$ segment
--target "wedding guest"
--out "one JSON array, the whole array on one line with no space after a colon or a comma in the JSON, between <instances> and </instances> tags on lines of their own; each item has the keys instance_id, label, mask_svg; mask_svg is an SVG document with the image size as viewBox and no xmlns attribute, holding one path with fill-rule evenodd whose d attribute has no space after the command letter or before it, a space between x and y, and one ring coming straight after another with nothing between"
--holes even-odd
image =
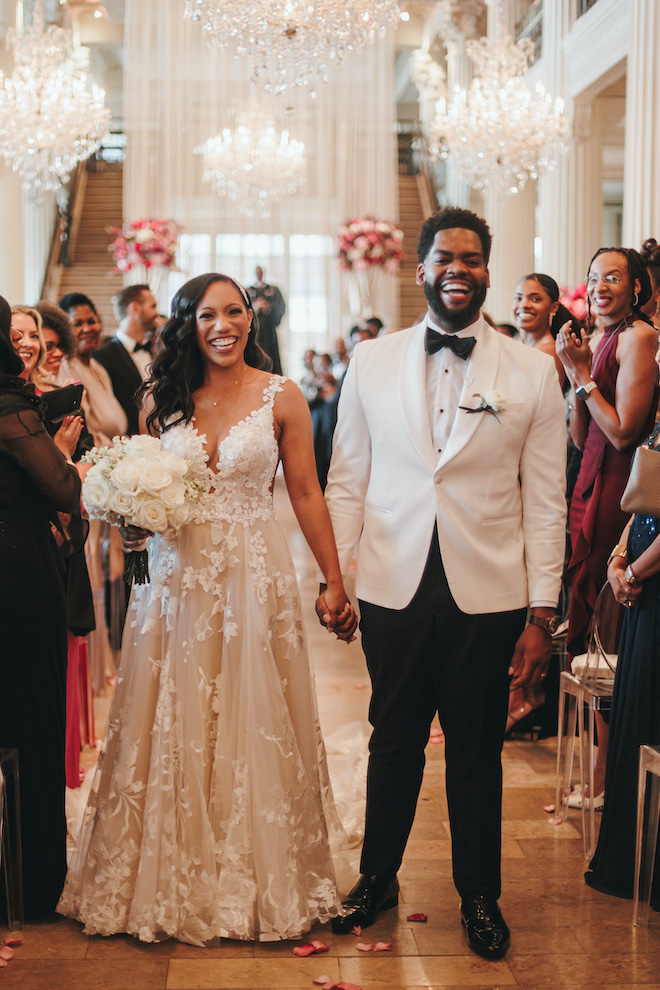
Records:
<instances>
[{"instance_id":1,"label":"wedding guest","mask_svg":"<svg viewBox=\"0 0 660 990\"><path fill-rule=\"evenodd\" d=\"M585 652L596 598L606 578L608 557L629 516L619 506L628 479L633 449L652 429L657 402L655 354L658 334L640 308L648 302L652 291L646 267L637 251L626 248L600 248L592 258L587 275L588 308L604 321L604 331L593 354L586 333L573 334L568 323L563 326L556 340L557 353L562 362L571 386L570 428L574 444L583 451L579 474L573 491L570 510L570 535L572 551L567 574L571 592L567 645L571 656ZM597 712L598 756L594 778L596 806L602 806L607 745L607 724ZM582 804L581 794L569 799L573 806Z\"/></svg>"},{"instance_id":2,"label":"wedding guest","mask_svg":"<svg viewBox=\"0 0 660 990\"><path fill-rule=\"evenodd\" d=\"M72 515L67 534L70 538L64 550L65 588L68 640L67 646L66 739L66 786L72 789L79 788L83 776L80 760L82 742L81 723L88 698L83 687L83 676L86 672L86 638L96 627L93 597L84 549L90 523L79 514ZM63 358L73 356L75 345L67 316L60 308L46 301L41 301L34 306L42 320L42 332L46 346L46 354L42 367L56 379ZM77 466L80 475L86 470L80 463L80 458L93 447L93 438L84 425L77 443L68 456ZM58 444L58 434L49 426L49 431ZM57 386L45 385L44 390L55 390Z\"/></svg>"},{"instance_id":3,"label":"wedding guest","mask_svg":"<svg viewBox=\"0 0 660 990\"><path fill-rule=\"evenodd\" d=\"M660 622L660 520L636 513L625 528L609 563L608 578L616 599L626 607L619 646L610 718L605 781L605 800L597 847L585 878L589 886L611 895L632 899L634 892L638 774L640 745L660 745L660 655L657 632ZM660 878L657 864L650 904L660 911ZM657 426L647 442L656 450L660 442L660 426ZM655 361L660 364L660 350Z\"/></svg>"},{"instance_id":4,"label":"wedding guest","mask_svg":"<svg viewBox=\"0 0 660 990\"><path fill-rule=\"evenodd\" d=\"M641 309L652 322L656 329L660 329L660 246L654 238L649 238L642 243L641 255L646 265L651 284L652 292L650 299Z\"/></svg>"},{"instance_id":5,"label":"wedding guest","mask_svg":"<svg viewBox=\"0 0 660 990\"><path fill-rule=\"evenodd\" d=\"M277 331L286 310L286 306L281 292L279 288L264 281L264 273L261 265L255 268L256 282L252 285L248 289L257 319L258 331L258 343L272 361L272 369L275 374L282 374L282 370Z\"/></svg>"},{"instance_id":6,"label":"wedding guest","mask_svg":"<svg viewBox=\"0 0 660 990\"><path fill-rule=\"evenodd\" d=\"M81 382L84 386L83 408L87 425L93 436L95 446L111 446L113 437L127 433L127 416L114 394L110 377L105 369L95 360L94 355L99 346L101 326L97 311L91 299L82 293L69 293L60 299L58 305L68 316L76 343L75 353L72 357L63 359L59 375L59 383L69 380ZM113 629L113 641L117 647L120 634L113 616L122 613L123 591L121 584L123 561L118 533L99 520L92 520L86 547L87 562L93 591L96 628L88 637L89 663L95 695L105 694L108 680L113 678L115 673L115 660L108 634L108 621ZM106 580L113 593L106 593Z\"/></svg>"},{"instance_id":7,"label":"wedding guest","mask_svg":"<svg viewBox=\"0 0 660 990\"><path fill-rule=\"evenodd\" d=\"M554 279L547 275L535 272L522 277L514 292L513 319L518 332L518 340L525 345L533 347L549 355L555 363L560 383L563 387L566 376L562 362L557 356L555 346L555 337L559 328L572 318L571 314L559 301L559 288Z\"/></svg>"},{"instance_id":8,"label":"wedding guest","mask_svg":"<svg viewBox=\"0 0 660 990\"><path fill-rule=\"evenodd\" d=\"M128 421L127 432L132 435L138 432L138 410L136 395L143 381L147 379L152 361L151 346L147 339L154 331L159 317L156 299L146 283L127 286L113 298L113 306L118 325L115 337L101 345L94 353L94 358L108 373L114 393L125 413Z\"/></svg>"},{"instance_id":9,"label":"wedding guest","mask_svg":"<svg viewBox=\"0 0 660 990\"><path fill-rule=\"evenodd\" d=\"M68 463L44 428L38 398L22 377L24 363L12 344L10 305L0 297L0 628L3 634L0 655L0 747L19 749L23 894L26 917L36 918L53 912L62 888L66 867L65 771L65 712L67 633L61 559L51 530L59 512L72 513L79 503L80 481L75 468ZM31 358L36 348L21 346L21 352Z\"/></svg>"},{"instance_id":10,"label":"wedding guest","mask_svg":"<svg viewBox=\"0 0 660 990\"><path fill-rule=\"evenodd\" d=\"M494 331L480 315L489 283L490 230L484 220L467 210L448 208L430 217L422 227L418 244L417 284L424 288L429 310L421 325L357 345L343 383L326 496L344 574L348 570L358 538L356 590L360 601L362 642L372 683L366 822L360 877L331 926L337 934L372 925L378 914L399 902L397 875L415 814L431 723L437 712L445 737L447 797L452 838L453 878L461 900L461 919L470 949L492 960L503 956L509 944L509 930L498 905L501 888L501 757L511 674L516 688L542 682L548 666L565 546L565 424L561 392L551 359ZM332 619L319 600L316 614L332 629Z\"/></svg>"},{"instance_id":11,"label":"wedding guest","mask_svg":"<svg viewBox=\"0 0 660 990\"><path fill-rule=\"evenodd\" d=\"M341 638L350 640L357 622L343 587L330 522L316 478L309 411L298 385L260 369L267 359L255 341L254 314L247 290L226 275L208 274L191 279L174 296L171 318L162 331L162 348L153 365L146 401L146 422L168 452L187 458L204 493L194 505L194 519L175 533L157 534L148 541L151 582L134 588L105 745L59 910L84 922L86 932L107 935L125 931L148 943L171 937L200 946L220 937L267 941L298 938L316 921L327 921L339 908L329 839L342 837L329 783L294 569L282 531L273 513L272 482L280 459L294 512L328 582L325 603ZM124 539L129 550L151 533L127 529Z\"/></svg>"},{"instance_id":12,"label":"wedding guest","mask_svg":"<svg viewBox=\"0 0 660 990\"><path fill-rule=\"evenodd\" d=\"M43 369L53 381L57 380L63 359L73 357L75 350L75 340L66 314L57 306L45 300L40 300L34 307L41 316L42 330L46 352L43 362Z\"/></svg>"}]
</instances>

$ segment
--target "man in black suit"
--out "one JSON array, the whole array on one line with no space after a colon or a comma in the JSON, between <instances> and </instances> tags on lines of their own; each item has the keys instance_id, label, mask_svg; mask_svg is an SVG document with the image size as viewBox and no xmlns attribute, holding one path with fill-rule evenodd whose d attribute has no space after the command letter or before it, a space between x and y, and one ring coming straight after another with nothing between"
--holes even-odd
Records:
<instances>
[{"instance_id":1,"label":"man in black suit","mask_svg":"<svg viewBox=\"0 0 660 990\"><path fill-rule=\"evenodd\" d=\"M146 284L136 284L123 289L112 301L119 326L115 337L96 351L94 357L107 371L110 376L114 393L127 415L129 436L138 433L138 409L135 398L136 392L147 377L152 358L150 346L144 339L155 329L159 317L156 299Z\"/></svg>"},{"instance_id":2,"label":"man in black suit","mask_svg":"<svg viewBox=\"0 0 660 990\"><path fill-rule=\"evenodd\" d=\"M272 370L275 374L282 375L282 368L277 333L277 329L284 315L286 307L283 297L278 287L265 282L263 278L263 270L261 266L257 266L255 270L257 281L248 289L258 321L257 336L256 341L271 359L273 364Z\"/></svg>"}]
</instances>

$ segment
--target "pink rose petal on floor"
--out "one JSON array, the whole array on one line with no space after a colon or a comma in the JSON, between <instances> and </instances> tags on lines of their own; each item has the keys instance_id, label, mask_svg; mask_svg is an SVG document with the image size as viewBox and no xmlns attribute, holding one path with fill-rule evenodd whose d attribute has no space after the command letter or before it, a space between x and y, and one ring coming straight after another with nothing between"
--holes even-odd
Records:
<instances>
[{"instance_id":1,"label":"pink rose petal on floor","mask_svg":"<svg viewBox=\"0 0 660 990\"><path fill-rule=\"evenodd\" d=\"M325 987L330 986L334 986L332 980L329 976L325 975L321 975L313 980L314 984L323 986Z\"/></svg>"},{"instance_id":2,"label":"pink rose petal on floor","mask_svg":"<svg viewBox=\"0 0 660 990\"><path fill-rule=\"evenodd\" d=\"M5 967L8 965L7 961L1 958L0 959L0 968Z\"/></svg>"},{"instance_id":3,"label":"pink rose petal on floor","mask_svg":"<svg viewBox=\"0 0 660 990\"><path fill-rule=\"evenodd\" d=\"M22 939L17 936L7 936L4 941L5 946L17 946L22 944Z\"/></svg>"},{"instance_id":4,"label":"pink rose petal on floor","mask_svg":"<svg viewBox=\"0 0 660 990\"><path fill-rule=\"evenodd\" d=\"M428 915L421 913L415 913L408 916L407 919L408 921L425 923L428 919Z\"/></svg>"},{"instance_id":5,"label":"pink rose petal on floor","mask_svg":"<svg viewBox=\"0 0 660 990\"><path fill-rule=\"evenodd\" d=\"M564 820L564 819L560 817L557 817L553 818L549 818L548 820L548 824L554 826L558 826L562 824Z\"/></svg>"},{"instance_id":6,"label":"pink rose petal on floor","mask_svg":"<svg viewBox=\"0 0 660 990\"><path fill-rule=\"evenodd\" d=\"M5 945L4 947L0 948L0 959L9 960L13 959L15 955L14 949Z\"/></svg>"},{"instance_id":7,"label":"pink rose petal on floor","mask_svg":"<svg viewBox=\"0 0 660 990\"><path fill-rule=\"evenodd\" d=\"M437 727L432 727L430 731L430 740L429 740L432 745L438 745L444 742L444 733L442 729Z\"/></svg>"},{"instance_id":8,"label":"pink rose petal on floor","mask_svg":"<svg viewBox=\"0 0 660 990\"><path fill-rule=\"evenodd\" d=\"M357 925L358 926L353 926L352 930L351 928L351 933L357 936L360 936L362 931L361 926Z\"/></svg>"},{"instance_id":9,"label":"pink rose petal on floor","mask_svg":"<svg viewBox=\"0 0 660 990\"><path fill-rule=\"evenodd\" d=\"M296 946L292 948L292 953L299 957L305 957L310 955L315 954L316 950L313 945L309 944L305 944L300 946Z\"/></svg>"},{"instance_id":10,"label":"pink rose petal on floor","mask_svg":"<svg viewBox=\"0 0 660 990\"><path fill-rule=\"evenodd\" d=\"M316 953L326 952L329 951L329 947L323 943L319 941L312 941L311 945Z\"/></svg>"},{"instance_id":11,"label":"pink rose petal on floor","mask_svg":"<svg viewBox=\"0 0 660 990\"><path fill-rule=\"evenodd\" d=\"M354 984L343 982L339 982L341 983L336 984L336 990L362 990L362 987Z\"/></svg>"},{"instance_id":12,"label":"pink rose petal on floor","mask_svg":"<svg viewBox=\"0 0 660 990\"><path fill-rule=\"evenodd\" d=\"M373 945L369 943L358 943L356 947L359 951L367 952L373 950Z\"/></svg>"},{"instance_id":13,"label":"pink rose petal on floor","mask_svg":"<svg viewBox=\"0 0 660 990\"><path fill-rule=\"evenodd\" d=\"M392 946L391 942L389 943L379 942L373 947L375 952L386 951L391 950Z\"/></svg>"},{"instance_id":14,"label":"pink rose petal on floor","mask_svg":"<svg viewBox=\"0 0 660 990\"><path fill-rule=\"evenodd\" d=\"M544 806L543 807L543 811L546 813L552 813L556 810L554 804L549 804Z\"/></svg>"}]
</instances>

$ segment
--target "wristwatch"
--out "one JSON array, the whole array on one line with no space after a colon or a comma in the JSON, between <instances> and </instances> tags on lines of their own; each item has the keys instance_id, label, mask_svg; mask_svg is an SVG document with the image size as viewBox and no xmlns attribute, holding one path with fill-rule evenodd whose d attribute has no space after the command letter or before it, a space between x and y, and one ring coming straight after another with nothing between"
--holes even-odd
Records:
<instances>
[{"instance_id":1,"label":"wristwatch","mask_svg":"<svg viewBox=\"0 0 660 990\"><path fill-rule=\"evenodd\" d=\"M599 387L595 381L591 380L586 385L580 386L576 388L575 393L576 397L582 400L586 400L591 393L595 389Z\"/></svg>"},{"instance_id":2,"label":"wristwatch","mask_svg":"<svg viewBox=\"0 0 660 990\"><path fill-rule=\"evenodd\" d=\"M528 620L528 624L538 626L546 631L551 637L555 634L561 622L560 617L556 615L550 618L533 615L531 615Z\"/></svg>"}]
</instances>

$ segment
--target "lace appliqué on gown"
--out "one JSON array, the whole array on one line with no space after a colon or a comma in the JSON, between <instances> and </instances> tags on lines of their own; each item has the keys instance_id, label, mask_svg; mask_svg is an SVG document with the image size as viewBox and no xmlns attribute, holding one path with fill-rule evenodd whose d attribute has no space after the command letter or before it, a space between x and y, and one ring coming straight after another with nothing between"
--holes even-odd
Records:
<instances>
[{"instance_id":1,"label":"lace appliqu\u00e9 on gown","mask_svg":"<svg viewBox=\"0 0 660 990\"><path fill-rule=\"evenodd\" d=\"M175 426L163 434L164 447L193 459L195 472L213 488L198 504L194 521L177 533L154 537L149 548L151 584L134 588L127 619L121 665L105 743L59 910L84 922L87 933L128 932L147 942L172 937L201 946L218 937L270 940L300 937L316 920L325 921L339 910L329 839L342 835L332 799L295 576L285 539L273 513L271 487L279 456L273 425L273 401L283 379L271 377L262 405L234 427L219 447L216 471L208 467L202 437L192 424Z\"/></svg>"}]
</instances>

